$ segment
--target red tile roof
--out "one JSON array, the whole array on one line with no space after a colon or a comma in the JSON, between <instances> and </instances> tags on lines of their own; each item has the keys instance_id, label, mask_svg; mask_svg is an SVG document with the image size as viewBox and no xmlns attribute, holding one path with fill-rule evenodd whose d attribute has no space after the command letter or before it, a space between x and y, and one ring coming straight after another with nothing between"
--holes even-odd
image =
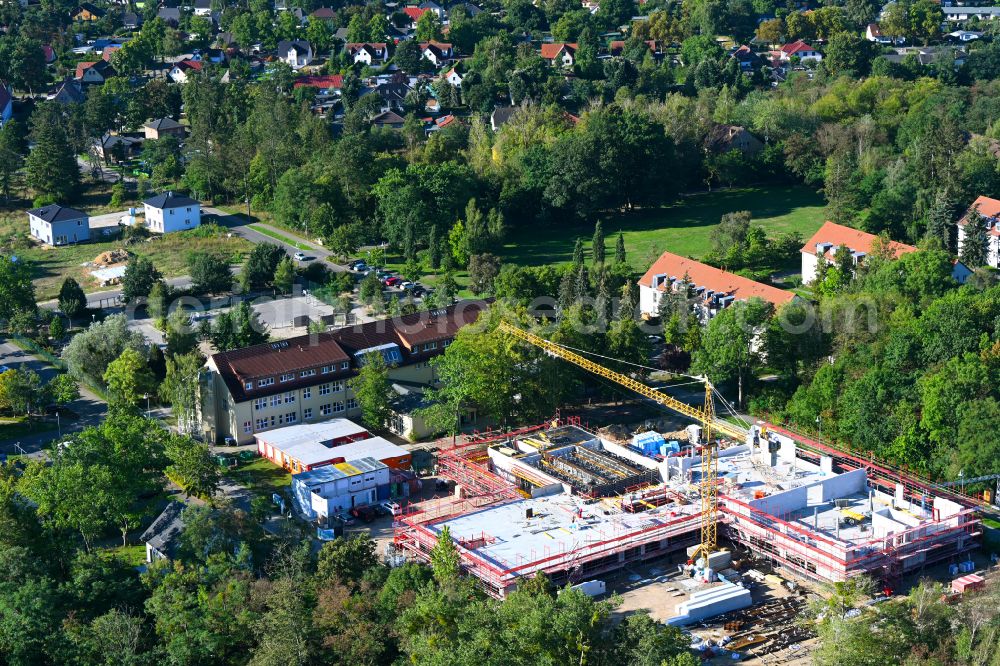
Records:
<instances>
[{"instance_id":1,"label":"red tile roof","mask_svg":"<svg viewBox=\"0 0 1000 666\"><path fill-rule=\"evenodd\" d=\"M570 51L571 54L575 52L577 48L577 43L543 43L541 46L541 58L550 60L558 57L564 48Z\"/></svg>"},{"instance_id":2,"label":"red tile roof","mask_svg":"<svg viewBox=\"0 0 1000 666\"><path fill-rule=\"evenodd\" d=\"M641 286L652 287L654 276L665 275L680 278L687 274L694 287L704 287L718 294L732 295L737 300L746 300L756 297L771 303L777 307L792 300L796 297L794 293L763 284L723 270L665 251L652 265L637 283ZM664 283L657 288L662 291L666 288Z\"/></svg>"},{"instance_id":3,"label":"red tile roof","mask_svg":"<svg viewBox=\"0 0 1000 666\"><path fill-rule=\"evenodd\" d=\"M790 56L803 51L815 51L812 47L802 40L796 40L798 41L783 45L780 50L783 53Z\"/></svg>"},{"instance_id":4,"label":"red tile roof","mask_svg":"<svg viewBox=\"0 0 1000 666\"><path fill-rule=\"evenodd\" d=\"M874 241L880 237L852 228L827 221L804 245L800 251L813 255L817 254L817 244L827 243L832 246L825 255L832 259L837 248L844 244L853 251L871 254L873 249ZM916 247L890 240L889 247L895 259L904 254L916 251Z\"/></svg>"},{"instance_id":5,"label":"red tile roof","mask_svg":"<svg viewBox=\"0 0 1000 666\"><path fill-rule=\"evenodd\" d=\"M339 74L335 75L329 75L323 76L317 75L296 77L293 88L307 87L326 88L331 88L338 89L342 88L343 82L343 76Z\"/></svg>"},{"instance_id":6,"label":"red tile roof","mask_svg":"<svg viewBox=\"0 0 1000 666\"><path fill-rule=\"evenodd\" d=\"M408 6L403 9L402 11L415 22L419 19L421 15L432 10L428 9L422 9L418 7Z\"/></svg>"}]
</instances>

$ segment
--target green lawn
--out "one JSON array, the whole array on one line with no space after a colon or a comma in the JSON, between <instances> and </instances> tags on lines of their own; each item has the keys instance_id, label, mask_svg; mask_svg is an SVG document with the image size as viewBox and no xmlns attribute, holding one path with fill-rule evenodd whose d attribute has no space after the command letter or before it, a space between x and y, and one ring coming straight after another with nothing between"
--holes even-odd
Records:
<instances>
[{"instance_id":1,"label":"green lawn","mask_svg":"<svg viewBox=\"0 0 1000 666\"><path fill-rule=\"evenodd\" d=\"M47 432L55 431L58 428L55 422L44 421L33 418L19 417L17 418L5 418L0 421L0 441L11 441L21 437L25 437Z\"/></svg>"},{"instance_id":2,"label":"green lawn","mask_svg":"<svg viewBox=\"0 0 1000 666\"><path fill-rule=\"evenodd\" d=\"M236 469L226 472L227 476L247 487L256 493L269 495L271 492L283 490L291 485L291 474L286 470L274 464L265 458L259 457L248 463L240 464Z\"/></svg>"},{"instance_id":3,"label":"green lawn","mask_svg":"<svg viewBox=\"0 0 1000 666\"><path fill-rule=\"evenodd\" d=\"M813 190L800 186L750 188L708 193L685 197L666 207L620 215L604 222L608 253L613 255L617 232L623 232L627 255L632 266L639 270L649 265L664 251L699 258L710 250L710 232L724 213L747 210L752 213L754 223L764 227L770 237L782 232L797 231L806 239L817 231L824 221L824 200ZM502 254L504 261L527 266L567 263L571 261L576 237L583 238L588 256L593 228L590 224L571 227L561 224L547 227L535 226L517 228L508 239Z\"/></svg>"},{"instance_id":4,"label":"green lawn","mask_svg":"<svg viewBox=\"0 0 1000 666\"><path fill-rule=\"evenodd\" d=\"M286 235L277 232L260 224L250 224L249 227L257 232L282 242L303 251L311 251L315 249L312 245L307 244L294 239Z\"/></svg>"},{"instance_id":5,"label":"green lawn","mask_svg":"<svg viewBox=\"0 0 1000 666\"><path fill-rule=\"evenodd\" d=\"M783 232L797 231L805 240L820 228L825 218L823 198L813 190L800 186L783 186L738 189L696 195L682 198L669 206L620 215L605 221L606 253L613 255L617 233L623 232L628 260L635 270L642 272L664 251L697 258L703 257L710 250L710 234L724 213L746 210L752 211L753 223L764 227L770 237ZM576 237L583 238L586 252L589 257L593 227L589 225L568 225L564 219L557 225L546 227L535 225L516 227L509 236L500 254L504 262L527 266L571 263ZM386 256L385 267L399 274L404 267L402 255ZM467 288L468 272L458 271L455 276L460 288L459 297L473 297ZM421 283L434 288L441 277L437 275L420 276Z\"/></svg>"},{"instance_id":6,"label":"green lawn","mask_svg":"<svg viewBox=\"0 0 1000 666\"><path fill-rule=\"evenodd\" d=\"M44 301L56 297L63 280L67 277L74 277L88 293L101 289L90 273L96 266L88 265L102 252L124 247L134 254L149 257L160 272L166 277L174 277L187 274L187 258L193 251L222 254L230 263L239 263L252 247L250 242L238 236L229 236L225 228L202 227L198 229L153 237L145 242L126 246L119 240L91 242L58 247L30 244L12 249L15 253L33 264L37 300ZM0 218L0 237L13 230L24 231L14 217Z\"/></svg>"},{"instance_id":7,"label":"green lawn","mask_svg":"<svg viewBox=\"0 0 1000 666\"><path fill-rule=\"evenodd\" d=\"M146 564L146 549L144 544L136 544L138 545L120 546L102 549L101 554L107 557L120 557L128 566L137 567Z\"/></svg>"}]
</instances>

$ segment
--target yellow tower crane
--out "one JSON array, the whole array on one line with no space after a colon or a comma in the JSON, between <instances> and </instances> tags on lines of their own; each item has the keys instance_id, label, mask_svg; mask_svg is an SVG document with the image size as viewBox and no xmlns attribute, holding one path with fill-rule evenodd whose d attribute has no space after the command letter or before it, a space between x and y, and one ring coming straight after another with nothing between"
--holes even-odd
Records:
<instances>
[{"instance_id":1,"label":"yellow tower crane","mask_svg":"<svg viewBox=\"0 0 1000 666\"><path fill-rule=\"evenodd\" d=\"M716 443L712 441L713 429L742 442L748 433L731 424L716 420L712 395L713 387L706 377L698 378L705 383L705 400L703 408L693 407L646 385L624 374L616 372L546 339L504 322L500 322L499 329L515 337L538 347L554 356L570 362L598 376L608 379L668 408L700 423L705 443L702 449L699 491L701 500L701 541L699 550L707 555L716 550L717 540L718 496Z\"/></svg>"}]
</instances>

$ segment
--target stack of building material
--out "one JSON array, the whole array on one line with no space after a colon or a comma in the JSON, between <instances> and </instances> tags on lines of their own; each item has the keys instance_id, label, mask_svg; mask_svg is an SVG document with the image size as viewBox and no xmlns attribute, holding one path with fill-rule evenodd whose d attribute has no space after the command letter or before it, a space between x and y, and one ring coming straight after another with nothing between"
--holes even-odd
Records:
<instances>
[{"instance_id":1,"label":"stack of building material","mask_svg":"<svg viewBox=\"0 0 1000 666\"><path fill-rule=\"evenodd\" d=\"M740 586L729 583L722 583L715 586L701 589L693 592L687 601L678 605L676 617L668 619L667 623L674 626L680 626L705 620L712 617L751 606L752 602L750 591Z\"/></svg>"}]
</instances>

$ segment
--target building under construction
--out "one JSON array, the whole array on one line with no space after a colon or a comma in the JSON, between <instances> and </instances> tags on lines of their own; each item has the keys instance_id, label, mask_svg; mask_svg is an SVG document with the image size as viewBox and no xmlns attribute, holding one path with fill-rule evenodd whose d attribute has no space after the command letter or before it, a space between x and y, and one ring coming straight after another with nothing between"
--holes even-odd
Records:
<instances>
[{"instance_id":1,"label":"building under construction","mask_svg":"<svg viewBox=\"0 0 1000 666\"><path fill-rule=\"evenodd\" d=\"M455 495L411 506L398 522L394 543L414 558L426 560L445 526L458 547L464 570L479 579L489 593L501 598L517 587L520 580L543 571L558 584L581 582L626 565L685 549L700 542L703 516L701 445L684 443L669 455L648 455L628 442L607 440L577 423L557 423L440 452L439 474L456 482ZM952 559L975 547L981 530L972 505L959 496L899 472L840 452L776 428L764 432L755 425L743 442L726 441L717 450L717 526L722 537L781 567L818 581L842 581L864 572L891 584L901 575L937 561Z\"/></svg>"}]
</instances>

